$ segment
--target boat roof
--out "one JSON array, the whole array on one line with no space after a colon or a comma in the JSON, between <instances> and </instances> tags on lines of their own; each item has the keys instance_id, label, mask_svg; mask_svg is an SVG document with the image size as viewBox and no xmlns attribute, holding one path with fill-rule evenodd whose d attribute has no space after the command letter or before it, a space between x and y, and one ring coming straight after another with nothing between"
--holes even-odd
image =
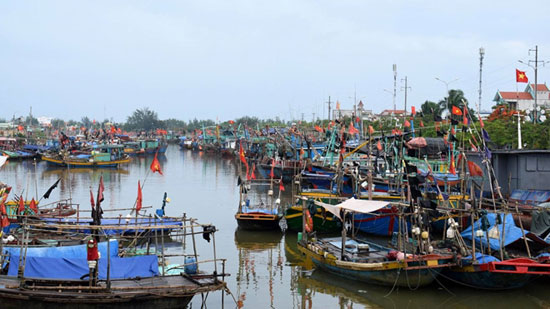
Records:
<instances>
[{"instance_id":1,"label":"boat roof","mask_svg":"<svg viewBox=\"0 0 550 309\"><path fill-rule=\"evenodd\" d=\"M124 148L124 145L116 144L104 144L102 145L93 145L93 148L96 149L102 149L119 148Z\"/></svg>"},{"instance_id":2,"label":"boat roof","mask_svg":"<svg viewBox=\"0 0 550 309\"><path fill-rule=\"evenodd\" d=\"M324 208L331 213L337 217L341 219L340 214L342 209L353 212L362 213L371 213L383 208L390 204L390 202L382 201L365 200L350 198L341 203L336 205L332 205L321 202L315 201L315 204Z\"/></svg>"}]
</instances>

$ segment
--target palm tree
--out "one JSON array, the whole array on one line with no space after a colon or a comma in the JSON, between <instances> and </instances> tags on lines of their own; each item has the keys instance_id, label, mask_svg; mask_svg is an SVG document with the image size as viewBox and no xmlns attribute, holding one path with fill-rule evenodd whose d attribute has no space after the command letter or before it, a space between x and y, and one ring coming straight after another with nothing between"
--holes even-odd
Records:
<instances>
[{"instance_id":1,"label":"palm tree","mask_svg":"<svg viewBox=\"0 0 550 309\"><path fill-rule=\"evenodd\" d=\"M440 110L442 111L446 109L447 109L450 113L452 109L452 105L462 109L465 101L467 104L467 101L462 90L452 89L453 90L449 90L448 96L446 97L438 103Z\"/></svg>"}]
</instances>

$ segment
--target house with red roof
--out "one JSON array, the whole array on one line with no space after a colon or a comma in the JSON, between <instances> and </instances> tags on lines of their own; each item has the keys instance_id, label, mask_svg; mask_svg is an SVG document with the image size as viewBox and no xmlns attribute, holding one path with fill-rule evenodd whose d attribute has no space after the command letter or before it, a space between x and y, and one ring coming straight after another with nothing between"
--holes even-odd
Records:
<instances>
[{"instance_id":1,"label":"house with red roof","mask_svg":"<svg viewBox=\"0 0 550 309\"><path fill-rule=\"evenodd\" d=\"M512 91L497 91L493 101L494 101L498 104L508 104L512 110L517 110L524 111L529 108L532 109L535 107L535 92L536 90L537 102L537 106L540 106L544 108L550 108L550 91L546 84L528 84L524 91L520 92Z\"/></svg>"}]
</instances>

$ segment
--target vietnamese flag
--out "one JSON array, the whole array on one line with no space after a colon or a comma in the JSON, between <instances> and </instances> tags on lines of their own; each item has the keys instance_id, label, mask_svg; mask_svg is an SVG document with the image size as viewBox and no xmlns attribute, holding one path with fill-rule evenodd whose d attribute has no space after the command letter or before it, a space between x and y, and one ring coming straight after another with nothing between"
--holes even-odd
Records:
<instances>
[{"instance_id":1,"label":"vietnamese flag","mask_svg":"<svg viewBox=\"0 0 550 309\"><path fill-rule=\"evenodd\" d=\"M375 131L374 132L374 128L370 125L368 127L368 133L371 135L373 135Z\"/></svg>"},{"instance_id":2,"label":"vietnamese flag","mask_svg":"<svg viewBox=\"0 0 550 309\"><path fill-rule=\"evenodd\" d=\"M21 194L19 201L19 206L18 210L19 214L23 214L24 210L25 212L25 208L24 199L22 195Z\"/></svg>"},{"instance_id":3,"label":"vietnamese flag","mask_svg":"<svg viewBox=\"0 0 550 309\"><path fill-rule=\"evenodd\" d=\"M456 170L455 165L454 156L455 155L451 154L451 158L450 163L449 171L451 174L456 175Z\"/></svg>"},{"instance_id":4,"label":"vietnamese flag","mask_svg":"<svg viewBox=\"0 0 550 309\"><path fill-rule=\"evenodd\" d=\"M279 185L279 190L281 191L285 191L285 190L282 179L281 177Z\"/></svg>"},{"instance_id":5,"label":"vietnamese flag","mask_svg":"<svg viewBox=\"0 0 550 309\"><path fill-rule=\"evenodd\" d=\"M142 208L142 191L139 179L138 181L138 190L137 195L136 208L136 212L139 212Z\"/></svg>"},{"instance_id":6,"label":"vietnamese flag","mask_svg":"<svg viewBox=\"0 0 550 309\"><path fill-rule=\"evenodd\" d=\"M525 72L520 70L516 69L516 82L521 83L527 83L528 81L528 79Z\"/></svg>"},{"instance_id":7,"label":"vietnamese flag","mask_svg":"<svg viewBox=\"0 0 550 309\"><path fill-rule=\"evenodd\" d=\"M316 131L320 132L321 134L323 131L323 130L320 126L316 125L314 126L316 127L314 127Z\"/></svg>"},{"instance_id":8,"label":"vietnamese flag","mask_svg":"<svg viewBox=\"0 0 550 309\"><path fill-rule=\"evenodd\" d=\"M422 120L420 122L420 127L424 127L424 124Z\"/></svg>"},{"instance_id":9,"label":"vietnamese flag","mask_svg":"<svg viewBox=\"0 0 550 309\"><path fill-rule=\"evenodd\" d=\"M7 212L5 207L5 203L7 199L8 195L9 194L4 193L0 202L0 214L1 218L0 227L3 228L9 226L10 224Z\"/></svg>"},{"instance_id":10,"label":"vietnamese flag","mask_svg":"<svg viewBox=\"0 0 550 309\"><path fill-rule=\"evenodd\" d=\"M256 179L255 172L255 162L252 167L252 169L250 175L250 179Z\"/></svg>"},{"instance_id":11,"label":"vietnamese flag","mask_svg":"<svg viewBox=\"0 0 550 309\"><path fill-rule=\"evenodd\" d=\"M32 199L29 206L31 210L32 209L33 210L35 214L39 214L38 213L37 203L34 198L32 198Z\"/></svg>"},{"instance_id":12,"label":"vietnamese flag","mask_svg":"<svg viewBox=\"0 0 550 309\"><path fill-rule=\"evenodd\" d=\"M414 117L416 114L415 106L412 106L411 109L411 113Z\"/></svg>"},{"instance_id":13,"label":"vietnamese flag","mask_svg":"<svg viewBox=\"0 0 550 309\"><path fill-rule=\"evenodd\" d=\"M456 106L452 106L452 114L454 115L461 116L462 114L462 112L460 108Z\"/></svg>"},{"instance_id":14,"label":"vietnamese flag","mask_svg":"<svg viewBox=\"0 0 550 309\"><path fill-rule=\"evenodd\" d=\"M159 172L159 174L163 175L160 164L157 158L158 152L158 150L156 154L155 152L155 155L150 167L150 168L153 173L158 172Z\"/></svg>"}]
</instances>

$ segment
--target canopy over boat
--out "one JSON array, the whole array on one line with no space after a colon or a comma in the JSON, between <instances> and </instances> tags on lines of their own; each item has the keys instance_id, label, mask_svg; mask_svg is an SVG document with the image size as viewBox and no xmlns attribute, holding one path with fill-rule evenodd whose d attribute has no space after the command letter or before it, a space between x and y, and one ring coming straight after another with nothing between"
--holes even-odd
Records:
<instances>
[{"instance_id":1,"label":"canopy over boat","mask_svg":"<svg viewBox=\"0 0 550 309\"><path fill-rule=\"evenodd\" d=\"M332 205L321 202L315 201L315 204L322 207L331 213L338 218L342 219L340 215L341 211L342 210L359 213L371 213L381 209L389 205L391 203L384 201L363 200L359 199L351 198L341 203L336 205Z\"/></svg>"}]
</instances>

